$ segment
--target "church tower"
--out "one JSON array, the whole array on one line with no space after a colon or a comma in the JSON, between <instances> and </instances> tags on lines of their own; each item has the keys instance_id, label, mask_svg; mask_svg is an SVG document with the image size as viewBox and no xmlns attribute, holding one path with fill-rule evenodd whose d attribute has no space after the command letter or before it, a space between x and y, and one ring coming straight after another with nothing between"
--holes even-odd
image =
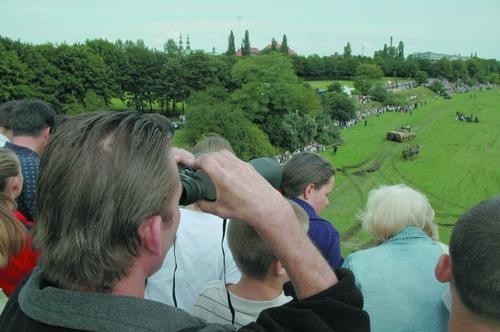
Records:
<instances>
[{"instance_id":1,"label":"church tower","mask_svg":"<svg viewBox=\"0 0 500 332\"><path fill-rule=\"evenodd\" d=\"M184 53L184 50L182 38L182 34L180 34L179 43L178 42L179 53L182 54Z\"/></svg>"},{"instance_id":2,"label":"church tower","mask_svg":"<svg viewBox=\"0 0 500 332\"><path fill-rule=\"evenodd\" d=\"M187 35L186 46L186 50L185 48L186 54L189 54L191 51L189 36L190 35Z\"/></svg>"}]
</instances>

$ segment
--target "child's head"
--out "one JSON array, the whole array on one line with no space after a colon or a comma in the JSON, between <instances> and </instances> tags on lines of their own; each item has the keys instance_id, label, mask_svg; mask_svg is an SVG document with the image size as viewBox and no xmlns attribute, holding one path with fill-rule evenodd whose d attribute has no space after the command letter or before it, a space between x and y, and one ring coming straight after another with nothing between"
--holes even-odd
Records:
<instances>
[{"instance_id":1,"label":"child's head","mask_svg":"<svg viewBox=\"0 0 500 332\"><path fill-rule=\"evenodd\" d=\"M235 153L231 145L228 140L221 136L217 134L211 134L204 137L199 141L197 143L190 151L195 155L200 155L204 153L215 152L225 149L229 151L233 154Z\"/></svg>"},{"instance_id":2,"label":"child's head","mask_svg":"<svg viewBox=\"0 0 500 332\"><path fill-rule=\"evenodd\" d=\"M276 259L269 247L264 242L253 228L245 222L237 220L231 220L228 227L228 241L229 247L233 255L235 261L242 274L260 280L264 280L268 274L271 265L275 263ZM297 218L307 232L309 224L309 219L307 214L299 205L292 201L289 201L293 208Z\"/></svg>"}]
</instances>

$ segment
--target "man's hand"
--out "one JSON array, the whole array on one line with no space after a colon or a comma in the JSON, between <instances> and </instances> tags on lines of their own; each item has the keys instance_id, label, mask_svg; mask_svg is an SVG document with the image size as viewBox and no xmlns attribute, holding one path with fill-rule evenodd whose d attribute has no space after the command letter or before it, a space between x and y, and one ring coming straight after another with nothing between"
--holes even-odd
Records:
<instances>
[{"instance_id":1,"label":"man's hand","mask_svg":"<svg viewBox=\"0 0 500 332\"><path fill-rule=\"evenodd\" d=\"M195 168L202 168L209 176L216 187L217 197L215 202L199 201L198 205L203 211L218 215L223 218L237 219L246 222L252 226L271 249L275 255L284 265L300 299L311 296L328 288L337 282L336 276L328 264L311 242L295 215L291 206L251 165L240 160L228 151L222 151L203 155L191 165Z\"/></svg>"},{"instance_id":2,"label":"man's hand","mask_svg":"<svg viewBox=\"0 0 500 332\"><path fill-rule=\"evenodd\" d=\"M173 146L170 150L174 159L176 163L177 164L181 164L185 166L191 166L195 159L194 155L190 152L186 150L180 148L174 147Z\"/></svg>"},{"instance_id":3,"label":"man's hand","mask_svg":"<svg viewBox=\"0 0 500 332\"><path fill-rule=\"evenodd\" d=\"M281 206L288 204L277 190L272 187L250 164L242 161L226 150L208 154L202 156L193 163L193 168L202 168L209 176L216 188L217 198L215 202L201 201L198 202L200 208L205 211L222 217L243 220L251 224L256 219L257 222L262 221L256 217L264 219L270 217L266 214L272 213Z\"/></svg>"}]
</instances>

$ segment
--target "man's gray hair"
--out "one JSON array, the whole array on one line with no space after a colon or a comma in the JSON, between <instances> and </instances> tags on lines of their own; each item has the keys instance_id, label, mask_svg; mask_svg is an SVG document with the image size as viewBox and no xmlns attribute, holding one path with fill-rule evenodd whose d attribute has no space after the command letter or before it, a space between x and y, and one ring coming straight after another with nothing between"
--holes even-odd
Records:
<instances>
[{"instance_id":1,"label":"man's gray hair","mask_svg":"<svg viewBox=\"0 0 500 332\"><path fill-rule=\"evenodd\" d=\"M76 116L64 123L51 140L41 159L37 198L37 218L34 231L35 244L42 251L41 262L45 268L45 279L65 289L110 292L117 281L125 276L139 254L140 246L138 227L149 217L160 214L165 222L171 220L172 212L168 208L179 180L177 170L171 166L169 144L172 134L168 126L163 125L150 115L136 112L105 112L89 115Z\"/></svg>"}]
</instances>

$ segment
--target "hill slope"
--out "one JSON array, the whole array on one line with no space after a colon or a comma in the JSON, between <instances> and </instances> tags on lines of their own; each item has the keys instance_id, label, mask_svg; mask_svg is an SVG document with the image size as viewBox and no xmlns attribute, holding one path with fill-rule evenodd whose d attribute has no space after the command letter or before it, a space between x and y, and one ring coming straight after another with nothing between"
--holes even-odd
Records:
<instances>
[{"instance_id":1,"label":"hill slope","mask_svg":"<svg viewBox=\"0 0 500 332\"><path fill-rule=\"evenodd\" d=\"M351 128L343 130L345 142L339 149L337 155L333 157L330 149L322 154L343 171L338 172L336 188L330 197L330 206L321 214L333 222L343 236L344 255L351 251L371 244L369 236L361 230L355 216L365 205L368 192L378 185L404 183L426 194L436 212L436 220L440 226L441 241L448 243L451 227L459 215L480 201L500 193L500 173L497 168L500 163L500 142L499 135L500 113L500 88L457 95L451 99L433 98L427 100L427 104L418 107L412 114L387 113L369 118L366 128L362 122ZM420 145L420 154L416 159L409 161L402 159L402 151L405 144L385 140L386 131L402 125L410 125L416 133L416 141L412 143ZM478 116L480 123L470 123L454 119L457 111Z\"/></svg>"}]
</instances>

